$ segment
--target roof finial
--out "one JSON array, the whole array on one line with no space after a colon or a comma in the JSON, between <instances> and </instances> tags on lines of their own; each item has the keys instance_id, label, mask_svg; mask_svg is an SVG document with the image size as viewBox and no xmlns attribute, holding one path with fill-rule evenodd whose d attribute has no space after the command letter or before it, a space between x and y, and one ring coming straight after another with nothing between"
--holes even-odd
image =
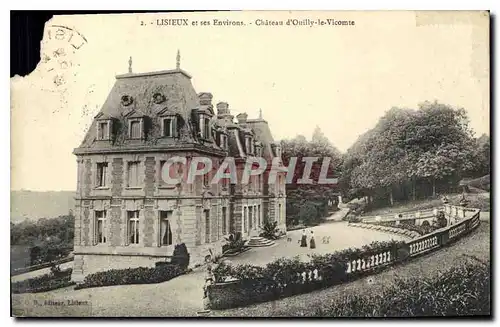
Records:
<instances>
[{"instance_id":1,"label":"roof finial","mask_svg":"<svg viewBox=\"0 0 500 327\"><path fill-rule=\"evenodd\" d=\"M132 73L132 58L130 55L129 62L128 61L129 65L128 72L131 73Z\"/></svg>"},{"instance_id":2,"label":"roof finial","mask_svg":"<svg viewBox=\"0 0 500 327\"><path fill-rule=\"evenodd\" d=\"M176 69L180 69L180 53L179 48L177 52L176 63Z\"/></svg>"},{"instance_id":3,"label":"roof finial","mask_svg":"<svg viewBox=\"0 0 500 327\"><path fill-rule=\"evenodd\" d=\"M259 109L259 119L263 119L262 114L262 109Z\"/></svg>"}]
</instances>

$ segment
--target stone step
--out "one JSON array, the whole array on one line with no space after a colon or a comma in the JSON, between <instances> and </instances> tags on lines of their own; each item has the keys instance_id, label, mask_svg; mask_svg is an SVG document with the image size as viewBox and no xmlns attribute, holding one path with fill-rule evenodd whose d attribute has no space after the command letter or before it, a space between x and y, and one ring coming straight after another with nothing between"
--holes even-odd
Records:
<instances>
[{"instance_id":1,"label":"stone step","mask_svg":"<svg viewBox=\"0 0 500 327\"><path fill-rule=\"evenodd\" d=\"M248 241L247 246L252 247L265 247L270 246L275 244L275 242L271 240L266 239L262 237L253 237Z\"/></svg>"}]
</instances>

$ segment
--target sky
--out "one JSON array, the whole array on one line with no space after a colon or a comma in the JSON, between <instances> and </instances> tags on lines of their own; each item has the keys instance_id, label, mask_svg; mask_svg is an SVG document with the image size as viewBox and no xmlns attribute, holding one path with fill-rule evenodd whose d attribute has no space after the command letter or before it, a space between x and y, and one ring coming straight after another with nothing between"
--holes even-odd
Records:
<instances>
[{"instance_id":1,"label":"sky","mask_svg":"<svg viewBox=\"0 0 500 327\"><path fill-rule=\"evenodd\" d=\"M392 107L416 108L419 102L434 100L466 109L476 135L489 134L489 52L488 17L481 13L360 12L223 12L217 13L200 13L57 16L47 23L41 52L43 60L29 76L16 76L11 81L11 188L33 190L74 190L76 186L76 157L71 153L81 142L93 117L98 113L115 81L115 75L127 72L131 56L133 72L148 72L175 68L176 52L180 49L181 67L191 75L196 92L212 92L214 105L220 101L228 102L233 115L245 112L252 118L257 118L260 108L276 140L292 138L299 134L310 138L315 127L319 126L332 143L341 151L347 150L361 134L372 128L383 114ZM353 20L355 26L286 26L287 19ZM200 26L203 20L213 23L214 19L245 22L245 26ZM189 26L158 25L158 19L189 18ZM285 22L284 26L257 26L256 19ZM65 27L63 33L53 25ZM198 26L190 25L198 20Z\"/></svg>"}]
</instances>

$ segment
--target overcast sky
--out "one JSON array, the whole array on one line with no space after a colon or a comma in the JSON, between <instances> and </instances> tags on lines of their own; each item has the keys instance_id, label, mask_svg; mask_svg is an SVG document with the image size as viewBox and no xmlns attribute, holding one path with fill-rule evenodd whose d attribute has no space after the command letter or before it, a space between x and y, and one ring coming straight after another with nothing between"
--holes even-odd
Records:
<instances>
[{"instance_id":1,"label":"overcast sky","mask_svg":"<svg viewBox=\"0 0 500 327\"><path fill-rule=\"evenodd\" d=\"M414 108L422 101L435 100L466 109L476 134L489 133L489 59L487 17L477 13L446 16L408 12L252 13L175 14L175 18L188 18L190 23L194 20L228 19L245 22L247 26L176 26L156 26L157 19L174 17L170 15L58 16L46 25L62 25L78 31L86 41L75 33L71 40L56 40L55 35L46 36L42 44L42 52L51 60L40 64L29 77L12 79L12 189L49 190L74 190L76 185L76 160L71 151L79 145L93 116L97 114L113 84L115 74L127 73L129 56L133 57L133 72L144 72L174 68L177 49L181 50L181 67L193 76L192 81L197 92L212 92L215 102L227 101L233 113L247 112L250 118L257 117L260 108L276 139L292 138L300 133L310 139L315 126L319 126L334 145L344 152L363 133L374 126L384 112L394 106ZM255 19L281 20L285 22L288 18L354 20L355 26L256 26ZM86 43L75 51L71 44L77 46L82 42Z\"/></svg>"}]
</instances>

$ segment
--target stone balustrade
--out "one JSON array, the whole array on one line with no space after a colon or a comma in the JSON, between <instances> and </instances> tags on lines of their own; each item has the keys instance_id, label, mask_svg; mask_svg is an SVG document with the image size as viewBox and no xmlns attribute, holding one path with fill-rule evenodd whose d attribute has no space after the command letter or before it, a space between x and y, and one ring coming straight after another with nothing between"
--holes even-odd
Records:
<instances>
[{"instance_id":1,"label":"stone balustrade","mask_svg":"<svg viewBox=\"0 0 500 327\"><path fill-rule=\"evenodd\" d=\"M456 224L439 229L429 234L417 237L392 250L385 250L378 253L361 253L358 257L354 256L342 264L344 269L342 273L349 278L343 280L340 276L339 282L350 281L371 274L379 268L390 266L397 262L403 262L440 248L458 239L478 227L480 223L479 217L480 213L479 209L445 206L446 212L451 215L465 213L465 218ZM237 280L213 284L208 288L210 301L212 309L220 309L276 299L278 297L294 295L333 285L331 279L335 280L336 276L322 276L317 268L312 267L296 274L296 278L288 282L291 285L283 285L272 281L263 287L257 280ZM381 226L359 223L350 223L354 227L364 227L368 226L372 229L387 231L399 229L386 226ZM247 290L259 287L258 298ZM287 289L296 291L287 293Z\"/></svg>"}]
</instances>

